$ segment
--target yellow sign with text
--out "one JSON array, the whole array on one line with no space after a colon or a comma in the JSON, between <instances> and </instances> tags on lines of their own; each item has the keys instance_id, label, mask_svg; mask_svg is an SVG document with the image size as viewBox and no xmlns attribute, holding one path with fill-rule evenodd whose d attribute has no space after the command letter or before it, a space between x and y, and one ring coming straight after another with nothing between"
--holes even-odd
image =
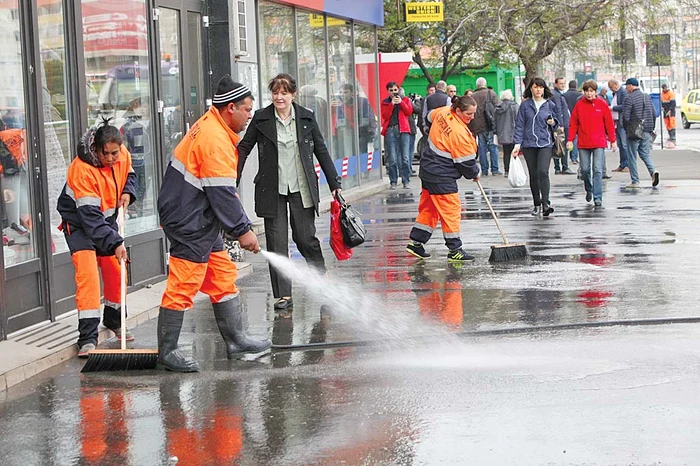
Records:
<instances>
[{"instance_id":1,"label":"yellow sign with text","mask_svg":"<svg viewBox=\"0 0 700 466\"><path fill-rule=\"evenodd\" d=\"M444 21L444 6L443 2L406 2L405 6L406 22L440 22Z\"/></svg>"},{"instance_id":2,"label":"yellow sign with text","mask_svg":"<svg viewBox=\"0 0 700 466\"><path fill-rule=\"evenodd\" d=\"M324 25L324 19L323 15L319 14L315 14L311 13L309 21L310 21L310 26L314 28L322 28ZM345 20L336 18L328 17L326 23L328 27L346 25L347 22Z\"/></svg>"}]
</instances>

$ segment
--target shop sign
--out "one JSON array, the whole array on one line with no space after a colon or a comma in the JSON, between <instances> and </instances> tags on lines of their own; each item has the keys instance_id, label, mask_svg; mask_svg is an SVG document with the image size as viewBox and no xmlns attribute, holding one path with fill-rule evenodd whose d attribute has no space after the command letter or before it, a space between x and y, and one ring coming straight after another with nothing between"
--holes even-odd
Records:
<instances>
[{"instance_id":1,"label":"shop sign","mask_svg":"<svg viewBox=\"0 0 700 466\"><path fill-rule=\"evenodd\" d=\"M405 5L405 10L406 22L440 22L444 21L444 6L443 2L407 2Z\"/></svg>"},{"instance_id":2,"label":"shop sign","mask_svg":"<svg viewBox=\"0 0 700 466\"><path fill-rule=\"evenodd\" d=\"M314 28L322 28L324 25L324 16L321 14L315 14L311 13L309 21L310 21L310 26ZM327 27L336 26L342 26L346 25L346 20L331 17L327 17Z\"/></svg>"}]
</instances>

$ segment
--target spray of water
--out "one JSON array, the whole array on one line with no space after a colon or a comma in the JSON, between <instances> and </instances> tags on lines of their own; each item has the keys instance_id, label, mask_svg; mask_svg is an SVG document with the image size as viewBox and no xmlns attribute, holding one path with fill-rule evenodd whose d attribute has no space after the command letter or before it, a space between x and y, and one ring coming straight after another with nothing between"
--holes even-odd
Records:
<instances>
[{"instance_id":1,"label":"spray of water","mask_svg":"<svg viewBox=\"0 0 700 466\"><path fill-rule=\"evenodd\" d=\"M406 309L393 308L373 295L364 291L361 284L345 278L341 281L329 275L321 274L304 263L265 251L261 251L264 256L277 271L293 281L295 285L303 287L312 300L320 302L329 307L334 317L341 320L357 334L353 337L365 339L382 339L388 342L396 342L410 338L416 338L429 335L448 338L451 333L446 329L421 320L417 312L407 312Z\"/></svg>"}]
</instances>

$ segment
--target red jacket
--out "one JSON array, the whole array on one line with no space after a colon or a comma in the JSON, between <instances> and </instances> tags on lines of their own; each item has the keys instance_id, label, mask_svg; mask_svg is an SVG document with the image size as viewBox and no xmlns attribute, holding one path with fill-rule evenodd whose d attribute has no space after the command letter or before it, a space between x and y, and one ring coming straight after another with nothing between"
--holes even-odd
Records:
<instances>
[{"instance_id":1,"label":"red jacket","mask_svg":"<svg viewBox=\"0 0 700 466\"><path fill-rule=\"evenodd\" d=\"M409 98L403 96L401 103L399 104L400 110L398 115L400 133L410 133L410 124L408 118L413 114L413 107ZM382 128L381 135L384 136L385 134L394 109L394 104L391 103L391 99L390 97L382 101L381 105L382 123Z\"/></svg>"},{"instance_id":2,"label":"red jacket","mask_svg":"<svg viewBox=\"0 0 700 466\"><path fill-rule=\"evenodd\" d=\"M614 122L607 101L599 97L592 100L587 100L584 95L576 104L571 115L568 136L568 141L572 142L578 134L578 148L587 149L606 148L608 139L613 144L616 140Z\"/></svg>"}]
</instances>

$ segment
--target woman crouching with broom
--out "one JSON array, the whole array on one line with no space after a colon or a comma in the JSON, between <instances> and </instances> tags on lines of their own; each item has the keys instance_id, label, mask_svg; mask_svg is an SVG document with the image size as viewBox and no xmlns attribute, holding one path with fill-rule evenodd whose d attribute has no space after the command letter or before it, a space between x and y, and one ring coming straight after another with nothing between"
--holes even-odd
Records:
<instances>
[{"instance_id":1,"label":"woman crouching with broom","mask_svg":"<svg viewBox=\"0 0 700 466\"><path fill-rule=\"evenodd\" d=\"M78 356L86 358L89 351L94 350L97 344L100 319L100 279L98 269L102 271L105 302L103 324L120 338L123 330L127 341L134 338L126 328L122 328L120 320L120 261L127 261L127 253L123 239L118 232L117 219L119 208L126 207L135 201L136 179L131 163L131 155L124 145L122 135L116 127L109 125L109 120L103 120L99 127L87 130L77 148L78 155L69 166L66 183L58 200L57 208L62 218L61 228L65 236L75 269L76 297L79 321Z\"/></svg>"},{"instance_id":2,"label":"woman crouching with broom","mask_svg":"<svg viewBox=\"0 0 700 466\"><path fill-rule=\"evenodd\" d=\"M447 255L448 261L461 263L473 261L474 257L463 250L460 236L461 204L458 189L457 180L462 177L478 182L481 173L477 158L477 141L467 125L474 119L477 106L476 101L470 96L457 96L453 98L451 107L442 107L434 110L426 117L431 124L428 141L421 155L419 175L422 185L418 216L410 233L411 243L406 247L407 252L421 259L431 257L423 246L430 238L439 220L443 231L445 243L449 251Z\"/></svg>"}]
</instances>

